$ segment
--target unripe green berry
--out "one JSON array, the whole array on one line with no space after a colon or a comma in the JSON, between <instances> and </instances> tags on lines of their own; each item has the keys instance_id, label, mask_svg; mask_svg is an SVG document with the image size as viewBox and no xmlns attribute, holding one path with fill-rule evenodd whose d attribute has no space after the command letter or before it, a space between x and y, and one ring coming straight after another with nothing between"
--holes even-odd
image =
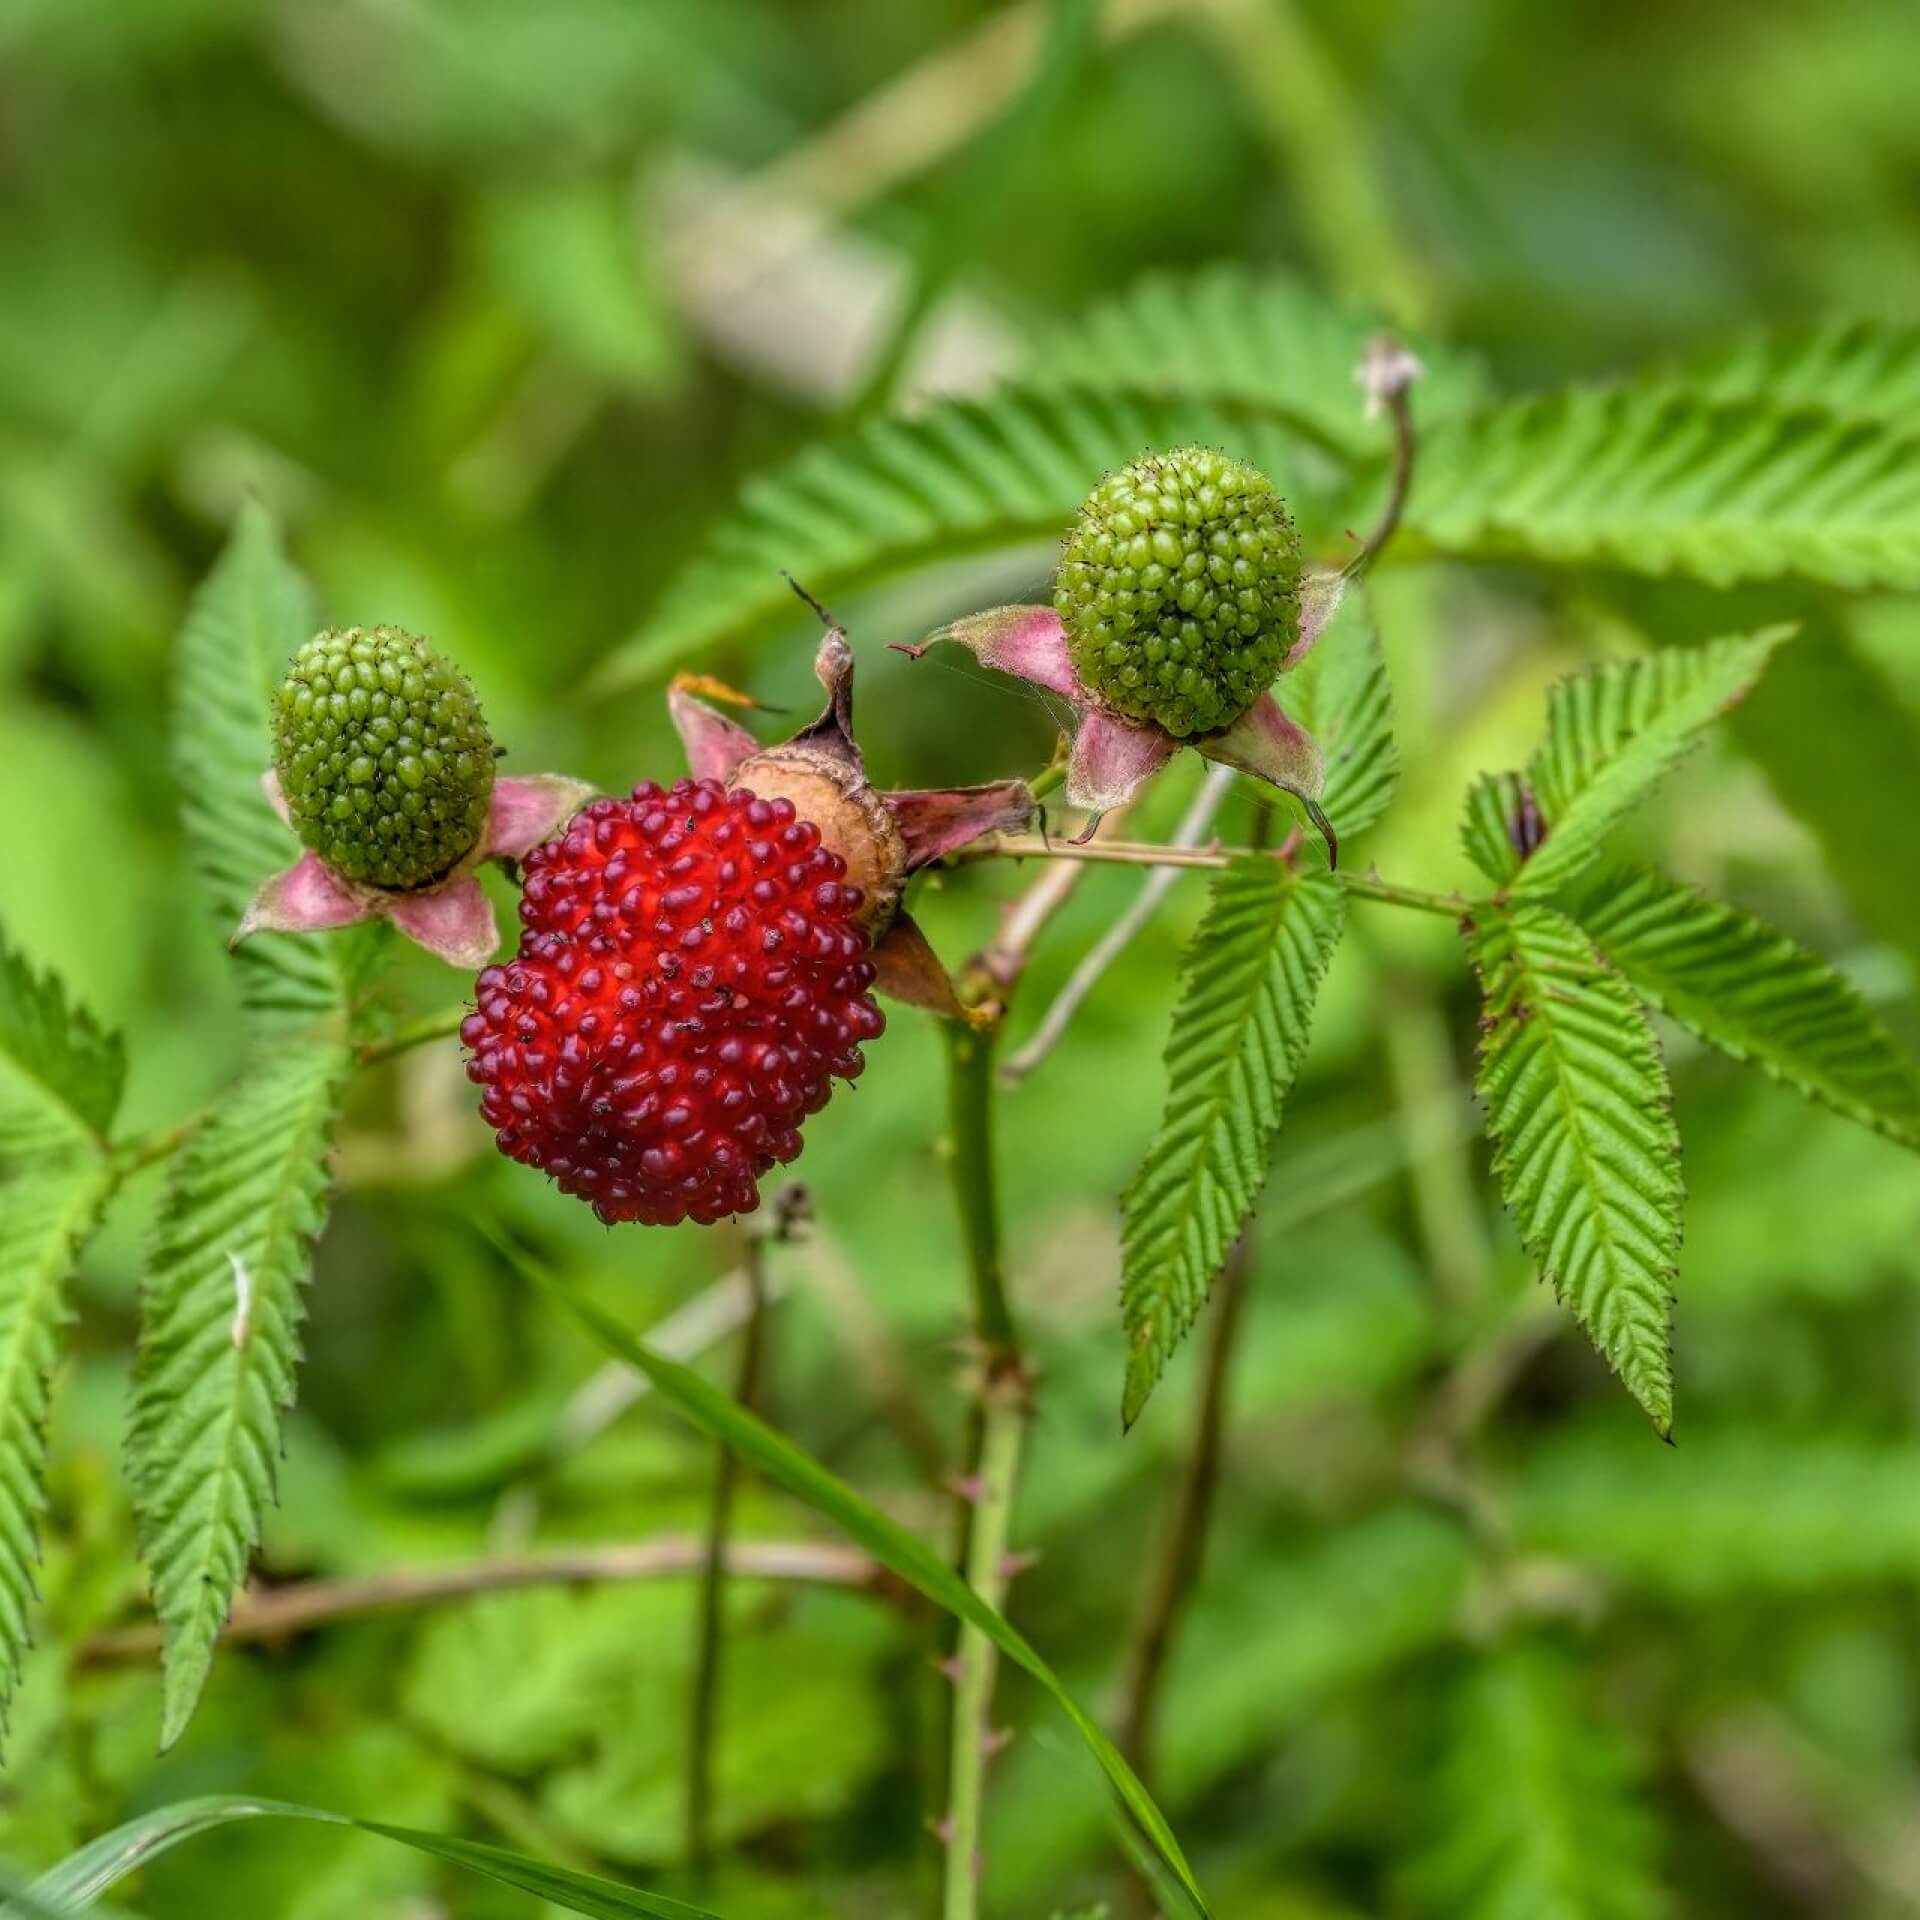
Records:
<instances>
[{"instance_id":1,"label":"unripe green berry","mask_svg":"<svg viewBox=\"0 0 1920 1920\"><path fill-rule=\"evenodd\" d=\"M494 777L494 747L472 688L464 676L419 638L396 627L322 631L300 649L275 695L271 715L274 767L295 828L304 844L338 872L357 882L392 890L418 889L443 879L470 853L487 827Z\"/></svg>"},{"instance_id":2,"label":"unripe green berry","mask_svg":"<svg viewBox=\"0 0 1920 1920\"><path fill-rule=\"evenodd\" d=\"M1270 481L1252 467L1208 448L1187 448L1143 456L1102 481L1085 502L1065 547L1054 598L1078 676L1105 705L1129 719L1153 723L1179 738L1229 727L1271 685L1299 633L1301 560L1297 531Z\"/></svg>"}]
</instances>

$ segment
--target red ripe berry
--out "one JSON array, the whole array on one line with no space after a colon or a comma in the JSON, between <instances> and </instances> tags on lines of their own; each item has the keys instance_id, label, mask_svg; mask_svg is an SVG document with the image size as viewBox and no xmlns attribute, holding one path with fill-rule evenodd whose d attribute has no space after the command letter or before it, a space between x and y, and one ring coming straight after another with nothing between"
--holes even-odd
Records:
<instances>
[{"instance_id":1,"label":"red ripe berry","mask_svg":"<svg viewBox=\"0 0 1920 1920\"><path fill-rule=\"evenodd\" d=\"M885 1021L870 993L869 935L855 924L863 893L844 881L845 863L788 801L683 778L667 790L645 782L625 801L598 798L525 861L520 953L478 975L477 1010L462 1025L470 1078L483 1088L482 1109L506 1155L545 1172L609 1222L710 1223L757 1205L759 1176L800 1153L802 1120L828 1103L833 1078L852 1080L864 1066L859 1044L880 1034Z\"/></svg>"}]
</instances>

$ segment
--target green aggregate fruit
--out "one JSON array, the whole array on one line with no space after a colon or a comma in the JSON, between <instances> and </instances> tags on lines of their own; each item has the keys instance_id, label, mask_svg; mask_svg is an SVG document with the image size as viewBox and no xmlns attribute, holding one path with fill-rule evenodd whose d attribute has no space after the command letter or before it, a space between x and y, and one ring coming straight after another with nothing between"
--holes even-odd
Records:
<instances>
[{"instance_id":1,"label":"green aggregate fruit","mask_svg":"<svg viewBox=\"0 0 1920 1920\"><path fill-rule=\"evenodd\" d=\"M494 747L478 703L467 678L418 637L396 627L381 626L321 632L299 650L274 698L271 718L274 767L296 831L305 845L339 873L362 884L393 890L415 890L443 880L474 848L486 829L494 780Z\"/></svg>"},{"instance_id":2,"label":"green aggregate fruit","mask_svg":"<svg viewBox=\"0 0 1920 1920\"><path fill-rule=\"evenodd\" d=\"M1272 483L1254 468L1208 448L1188 448L1143 456L1107 478L1089 495L1066 542L1054 598L1078 677L1113 711L1183 738L1228 727L1271 685L1299 633L1301 560L1297 531Z\"/></svg>"}]
</instances>

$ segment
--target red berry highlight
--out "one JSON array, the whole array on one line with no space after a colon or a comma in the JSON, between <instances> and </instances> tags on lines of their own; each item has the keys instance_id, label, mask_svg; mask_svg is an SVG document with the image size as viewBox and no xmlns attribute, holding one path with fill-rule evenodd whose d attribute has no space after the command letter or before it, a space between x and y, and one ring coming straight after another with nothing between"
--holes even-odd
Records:
<instances>
[{"instance_id":1,"label":"red berry highlight","mask_svg":"<svg viewBox=\"0 0 1920 1920\"><path fill-rule=\"evenodd\" d=\"M853 1080L863 1068L860 1044L882 1032L867 934L854 923L863 895L844 880L846 865L790 803L684 778L667 790L645 782L626 800L596 799L524 863L521 948L512 963L483 970L476 983L477 1009L460 1028L485 1115L506 1155L543 1171L609 1222L710 1223L758 1205L760 1176L801 1152L801 1122L828 1102L834 1079Z\"/></svg>"}]
</instances>

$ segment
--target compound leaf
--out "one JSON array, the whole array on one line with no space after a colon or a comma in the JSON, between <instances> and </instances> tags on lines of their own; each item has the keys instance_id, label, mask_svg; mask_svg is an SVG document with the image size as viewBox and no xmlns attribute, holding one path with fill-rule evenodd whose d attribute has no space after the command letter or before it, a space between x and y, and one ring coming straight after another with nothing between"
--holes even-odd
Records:
<instances>
[{"instance_id":1,"label":"compound leaf","mask_svg":"<svg viewBox=\"0 0 1920 1920\"><path fill-rule=\"evenodd\" d=\"M1528 1253L1663 1435L1672 1426L1670 1304L1681 1233L1679 1142L1664 1064L1641 1006L1580 929L1561 913L1536 902L1485 912L1468 937L1484 994L1478 1080L1495 1146L1494 1170Z\"/></svg>"},{"instance_id":2,"label":"compound leaf","mask_svg":"<svg viewBox=\"0 0 1920 1920\"><path fill-rule=\"evenodd\" d=\"M1264 1183L1285 1097L1306 1051L1317 992L1344 925L1344 896L1327 873L1297 873L1279 860L1252 855L1223 870L1186 958L1167 1054L1169 1093L1162 1120L1124 1199L1122 1313L1129 1347L1122 1420L1136 1419L1174 1350L1192 1325Z\"/></svg>"},{"instance_id":3,"label":"compound leaf","mask_svg":"<svg viewBox=\"0 0 1920 1920\"><path fill-rule=\"evenodd\" d=\"M323 1225L329 1181L326 1155L351 1055L344 1042L313 1037L261 1057L230 1091L176 1159L141 1288L141 1341L134 1374L128 1454L139 1540L164 1634L162 1745L170 1745L185 1728L209 1670L215 1645L274 1493L284 1414L292 1401L312 1243Z\"/></svg>"},{"instance_id":4,"label":"compound leaf","mask_svg":"<svg viewBox=\"0 0 1920 1920\"><path fill-rule=\"evenodd\" d=\"M1659 379L1646 384L1571 388L1515 400L1440 425L1424 438L1406 525L1433 549L1456 556L1617 567L1642 574L1690 576L1715 586L1788 576L1852 588L1920 586L1920 433L1869 419L1849 419L1768 397L1720 402Z\"/></svg>"},{"instance_id":5,"label":"compound leaf","mask_svg":"<svg viewBox=\"0 0 1920 1920\"><path fill-rule=\"evenodd\" d=\"M45 1453L52 1378L67 1320L66 1283L112 1189L112 1174L103 1142L118 1105L125 1065L121 1043L71 1003L55 976L38 974L0 937L0 1727L29 1644L29 1611L35 1592L39 1516L45 1505Z\"/></svg>"},{"instance_id":6,"label":"compound leaf","mask_svg":"<svg viewBox=\"0 0 1920 1920\"><path fill-rule=\"evenodd\" d=\"M1629 661L1607 663L1560 681L1548 694L1548 732L1526 771L1545 826L1546 841L1527 857L1518 881L1523 892L1545 893L1568 881L1610 831L1679 760L1707 726L1753 687L1772 653L1793 630L1782 626L1746 637L1717 640L1700 647L1671 649Z\"/></svg>"},{"instance_id":7,"label":"compound leaf","mask_svg":"<svg viewBox=\"0 0 1920 1920\"><path fill-rule=\"evenodd\" d=\"M1590 877L1563 904L1637 993L1701 1039L1877 1132L1920 1150L1920 1085L1890 1034L1858 993L1826 963L1761 921L1654 872L1620 867Z\"/></svg>"}]
</instances>

